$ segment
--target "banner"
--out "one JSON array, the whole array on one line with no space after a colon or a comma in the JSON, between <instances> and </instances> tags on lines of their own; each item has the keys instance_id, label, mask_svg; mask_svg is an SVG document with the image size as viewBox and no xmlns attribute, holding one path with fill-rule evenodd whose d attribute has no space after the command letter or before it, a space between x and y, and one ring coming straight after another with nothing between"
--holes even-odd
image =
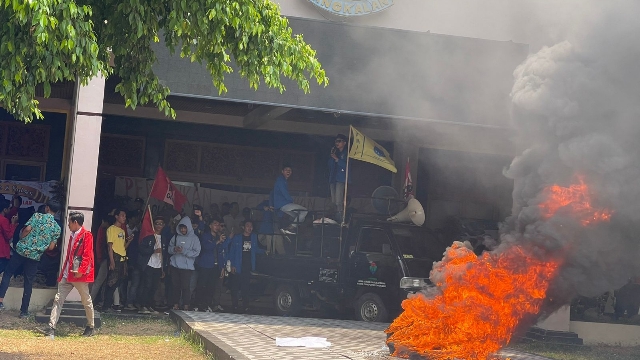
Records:
<instances>
[{"instance_id":1,"label":"banner","mask_svg":"<svg viewBox=\"0 0 640 360\"><path fill-rule=\"evenodd\" d=\"M0 195L5 197L9 201L11 202L14 195L19 195L22 200L21 208L26 208L33 207L34 211L37 211L39 206L45 204L50 198L54 196L53 191L57 183L56 181L42 182L12 181L8 180L0 180Z\"/></svg>"},{"instance_id":2,"label":"banner","mask_svg":"<svg viewBox=\"0 0 640 360\"><path fill-rule=\"evenodd\" d=\"M350 158L374 164L396 173L397 171L394 161L391 158L388 151L371 139L367 137L352 126L351 127L352 137L353 141L349 153Z\"/></svg>"},{"instance_id":3,"label":"banner","mask_svg":"<svg viewBox=\"0 0 640 360\"><path fill-rule=\"evenodd\" d=\"M254 208L263 201L268 199L268 194L259 194L232 192L212 189L175 184L176 188L186 197L185 212L190 215L194 204L202 206L205 213L209 211L210 204L215 203L219 205L225 202L237 202L241 209L245 207ZM153 184L153 180L148 180L143 178L123 177L116 177L115 188L115 195L127 197L131 199L140 198L145 199L147 198ZM312 211L318 211L330 208L331 204L331 198L311 197L294 197L294 202L303 206ZM370 199L354 198L350 206L355 208L360 212L374 212ZM161 202L154 199L151 201L152 210L155 214Z\"/></svg>"}]
</instances>

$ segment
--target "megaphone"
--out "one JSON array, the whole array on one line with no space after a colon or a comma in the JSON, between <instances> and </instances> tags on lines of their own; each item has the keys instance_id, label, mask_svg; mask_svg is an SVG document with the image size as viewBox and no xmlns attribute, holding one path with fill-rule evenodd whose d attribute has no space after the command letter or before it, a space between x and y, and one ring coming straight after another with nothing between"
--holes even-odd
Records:
<instances>
[{"instance_id":1,"label":"megaphone","mask_svg":"<svg viewBox=\"0 0 640 360\"><path fill-rule=\"evenodd\" d=\"M406 222L410 221L418 226L422 226L425 221L425 215L424 210L422 206L418 200L414 199L410 199L406 208L394 216L387 219L388 221L395 222Z\"/></svg>"}]
</instances>

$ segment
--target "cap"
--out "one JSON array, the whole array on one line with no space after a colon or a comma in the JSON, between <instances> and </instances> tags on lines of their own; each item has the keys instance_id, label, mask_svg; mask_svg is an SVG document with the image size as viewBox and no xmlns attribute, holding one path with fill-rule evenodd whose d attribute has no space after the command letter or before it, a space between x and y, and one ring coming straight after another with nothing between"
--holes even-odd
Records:
<instances>
[{"instance_id":1,"label":"cap","mask_svg":"<svg viewBox=\"0 0 640 360\"><path fill-rule=\"evenodd\" d=\"M144 200L143 199L138 197L139 198L137 198L133 201L136 202L144 203Z\"/></svg>"},{"instance_id":2,"label":"cap","mask_svg":"<svg viewBox=\"0 0 640 360\"><path fill-rule=\"evenodd\" d=\"M336 135L336 140L339 139L344 140L346 142L348 138L347 137L347 136L343 134L340 134Z\"/></svg>"}]
</instances>

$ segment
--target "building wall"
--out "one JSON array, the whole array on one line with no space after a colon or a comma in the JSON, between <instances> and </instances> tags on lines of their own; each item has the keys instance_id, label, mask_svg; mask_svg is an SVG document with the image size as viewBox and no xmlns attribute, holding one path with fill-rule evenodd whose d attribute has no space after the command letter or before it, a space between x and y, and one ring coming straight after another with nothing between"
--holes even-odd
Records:
<instances>
[{"instance_id":1,"label":"building wall","mask_svg":"<svg viewBox=\"0 0 640 360\"><path fill-rule=\"evenodd\" d=\"M64 145L67 117L67 113L43 112L44 120L35 120L29 125L22 124L9 115L4 109L0 108L0 122L7 124L11 124L12 130L10 131L0 123L0 165L5 165L7 176L11 168L15 169L14 174L22 174L29 178L20 178L19 180L41 181L61 180L63 161ZM44 165L44 173L42 178L31 178L39 175L36 168ZM16 167L24 166L26 171L19 171ZM0 169L1 175L6 173Z\"/></svg>"},{"instance_id":2,"label":"building wall","mask_svg":"<svg viewBox=\"0 0 640 360\"><path fill-rule=\"evenodd\" d=\"M215 144L235 145L267 150L280 149L311 153L314 161L312 185L308 192L300 192L312 196L329 196L327 180L328 175L327 164L334 137L325 136L287 133L247 129L156 120L107 116L104 121L102 129L103 137L114 135L127 142L137 141L144 138L144 154L140 170L136 171L132 166L130 170L123 166L124 171L113 175L153 178L158 165L164 163L166 140L182 140ZM369 195L377 186L390 184L391 173L372 164L351 161L354 185L350 191L354 196ZM280 169L275 169L275 175L267 181L268 187L257 188L244 185L242 179L238 179L237 185L221 184L207 184L207 186L230 191L261 193L268 193ZM393 142L380 142L389 152L393 152ZM171 179L177 181L193 181L187 178L176 176ZM106 175L110 173L101 165L101 174ZM130 159L123 159L122 164L130 163ZM131 151L130 155L136 157L139 153ZM100 151L109 151L103 147ZM101 153L101 160L106 155Z\"/></svg>"}]
</instances>

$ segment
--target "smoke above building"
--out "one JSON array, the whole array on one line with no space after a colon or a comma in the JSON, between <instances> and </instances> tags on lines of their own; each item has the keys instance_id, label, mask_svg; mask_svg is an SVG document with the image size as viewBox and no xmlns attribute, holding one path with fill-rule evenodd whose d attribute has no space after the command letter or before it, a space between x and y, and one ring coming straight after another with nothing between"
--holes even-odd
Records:
<instances>
[{"instance_id":1,"label":"smoke above building","mask_svg":"<svg viewBox=\"0 0 640 360\"><path fill-rule=\"evenodd\" d=\"M387 330L398 354L419 353L431 359L486 359L510 342L516 332L531 325L578 296L596 296L624 285L633 277L640 275L640 217L640 142L640 103L637 99L640 88L640 41L637 37L640 23L635 20L640 4L620 0L605 10L596 22L575 30L566 40L530 55L514 72L511 118L519 134L516 140L522 151L503 172L514 181L512 214L502 224L499 245L477 257L465 244L458 242L448 249L443 260L435 265L430 278L436 286L403 302L404 311Z\"/></svg>"}]
</instances>

